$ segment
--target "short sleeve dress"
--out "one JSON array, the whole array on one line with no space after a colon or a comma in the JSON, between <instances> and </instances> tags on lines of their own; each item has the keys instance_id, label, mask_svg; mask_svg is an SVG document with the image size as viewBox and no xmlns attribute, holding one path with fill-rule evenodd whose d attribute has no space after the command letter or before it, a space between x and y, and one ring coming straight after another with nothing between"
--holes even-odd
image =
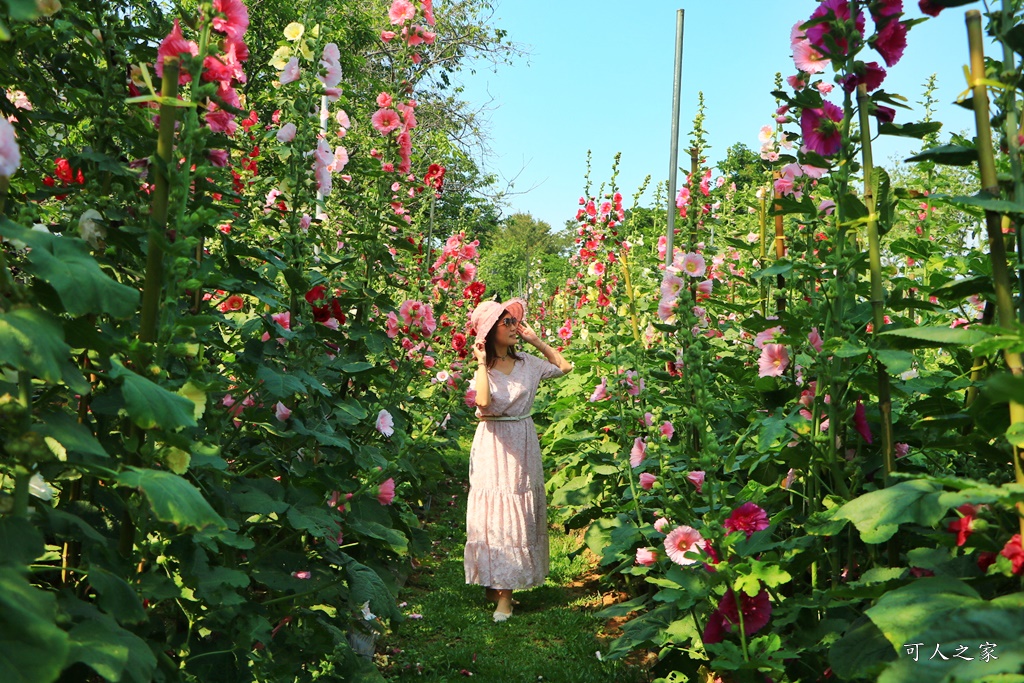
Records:
<instances>
[{"instance_id":1,"label":"short sleeve dress","mask_svg":"<svg viewBox=\"0 0 1024 683\"><path fill-rule=\"evenodd\" d=\"M545 484L540 447L536 427L530 417L516 421L480 420L470 453L470 485L467 514L467 540L464 557L466 583L481 585L497 589L522 589L542 584L549 571L549 552ZM476 416L522 416L530 414L539 383L543 379L558 377L564 374L556 365L530 354L520 353L521 357L508 375L494 368L489 369L490 403L486 408L477 407Z\"/></svg>"}]
</instances>

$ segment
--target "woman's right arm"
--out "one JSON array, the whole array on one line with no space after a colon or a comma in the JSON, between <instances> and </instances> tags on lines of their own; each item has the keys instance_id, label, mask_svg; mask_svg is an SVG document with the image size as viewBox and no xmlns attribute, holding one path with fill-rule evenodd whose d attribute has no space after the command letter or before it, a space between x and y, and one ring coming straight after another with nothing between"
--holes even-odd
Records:
<instances>
[{"instance_id":1,"label":"woman's right arm","mask_svg":"<svg viewBox=\"0 0 1024 683\"><path fill-rule=\"evenodd\" d=\"M477 367L475 377L475 385L476 393L475 402L478 407L488 407L490 400L489 383L486 366L486 353L481 342L474 347L474 355L477 361Z\"/></svg>"}]
</instances>

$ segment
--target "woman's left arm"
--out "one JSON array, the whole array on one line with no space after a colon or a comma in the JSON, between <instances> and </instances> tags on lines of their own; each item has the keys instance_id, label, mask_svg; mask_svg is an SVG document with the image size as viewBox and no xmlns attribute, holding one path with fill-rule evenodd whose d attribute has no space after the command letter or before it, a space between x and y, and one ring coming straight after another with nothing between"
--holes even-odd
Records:
<instances>
[{"instance_id":1,"label":"woman's left arm","mask_svg":"<svg viewBox=\"0 0 1024 683\"><path fill-rule=\"evenodd\" d=\"M541 352L550 363L556 366L564 373L568 373L573 369L573 365L565 360L561 354L539 338L535 332L526 322L520 323L520 334L524 340L530 343Z\"/></svg>"}]
</instances>

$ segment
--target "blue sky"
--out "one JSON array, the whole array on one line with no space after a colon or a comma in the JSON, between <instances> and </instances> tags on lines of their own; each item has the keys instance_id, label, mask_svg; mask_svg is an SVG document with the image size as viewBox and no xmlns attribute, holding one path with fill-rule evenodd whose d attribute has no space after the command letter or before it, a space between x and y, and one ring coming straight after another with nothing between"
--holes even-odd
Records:
<instances>
[{"instance_id":1,"label":"blue sky","mask_svg":"<svg viewBox=\"0 0 1024 683\"><path fill-rule=\"evenodd\" d=\"M514 183L505 215L521 210L560 229L575 213L584 188L587 149L593 150L592 193L608 178L615 153L622 152L618 184L628 203L647 173L653 184L668 178L676 9L685 10L680 147L686 149L700 91L704 92L709 164L720 160L735 141L757 150L759 127L773 123L775 72L787 76L796 72L789 50L789 32L795 22L806 21L817 4L812 0L644 1L627 4L608 0L499 0L493 23L531 53L512 65L500 65L495 73L479 63L476 74L462 73L465 98L486 109L490 152L483 167ZM921 120L923 84L931 73L938 74L938 119L945 124L939 136L946 141L950 131L973 131L973 113L951 103L966 86L962 68L968 59L964 11L971 7L951 9L911 29L903 59L889 71L883 89L906 97L913 110L898 110L896 123ZM918 141L883 136L874 145L876 164L907 156ZM904 0L908 17L921 17L915 0ZM841 104L838 87L829 99ZM641 204L653 204L652 190Z\"/></svg>"}]
</instances>

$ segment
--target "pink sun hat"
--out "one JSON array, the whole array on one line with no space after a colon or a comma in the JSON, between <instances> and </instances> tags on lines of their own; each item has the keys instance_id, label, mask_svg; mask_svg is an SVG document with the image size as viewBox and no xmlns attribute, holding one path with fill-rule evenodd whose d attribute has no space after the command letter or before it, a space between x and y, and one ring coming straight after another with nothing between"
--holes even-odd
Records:
<instances>
[{"instance_id":1,"label":"pink sun hat","mask_svg":"<svg viewBox=\"0 0 1024 683\"><path fill-rule=\"evenodd\" d=\"M526 302L519 298L514 298L505 303L501 303L494 301L483 301L473 311L470 321L473 328L476 332L476 342L481 343L485 342L487 335L505 311L507 310L511 316L523 321L526 313Z\"/></svg>"}]
</instances>

